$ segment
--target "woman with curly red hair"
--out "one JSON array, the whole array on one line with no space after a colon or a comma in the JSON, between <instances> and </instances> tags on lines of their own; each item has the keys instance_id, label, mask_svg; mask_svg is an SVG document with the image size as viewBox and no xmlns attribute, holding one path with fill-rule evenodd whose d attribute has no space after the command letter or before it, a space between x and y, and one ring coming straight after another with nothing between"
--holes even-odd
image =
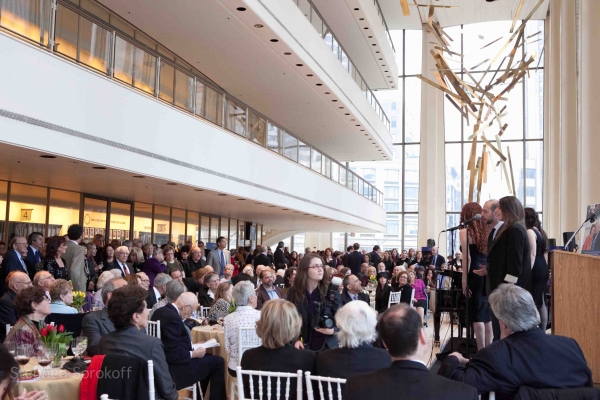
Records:
<instances>
[{"instance_id":1,"label":"woman with curly red hair","mask_svg":"<svg viewBox=\"0 0 600 400\"><path fill-rule=\"evenodd\" d=\"M468 262L463 255L463 266L462 283L463 291L469 298L469 319L473 324L478 350L479 350L491 344L493 339L493 335L489 304L485 287L485 277L479 276L473 272L487 263L487 240L489 233L488 225L480 219L470 223L468 229L468 249L467 246L467 229L460 229L459 234L463 254L468 254ZM482 208L478 203L472 202L464 205L461 211L461 223L482 212Z\"/></svg>"}]
</instances>

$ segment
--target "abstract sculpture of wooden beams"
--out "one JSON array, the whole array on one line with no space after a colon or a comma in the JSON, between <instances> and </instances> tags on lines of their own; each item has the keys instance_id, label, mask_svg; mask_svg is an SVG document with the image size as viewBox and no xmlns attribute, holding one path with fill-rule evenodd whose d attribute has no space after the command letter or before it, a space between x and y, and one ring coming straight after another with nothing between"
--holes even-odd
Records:
<instances>
[{"instance_id":1,"label":"abstract sculpture of wooden beams","mask_svg":"<svg viewBox=\"0 0 600 400\"><path fill-rule=\"evenodd\" d=\"M487 64L487 68L479 80L476 80L462 63L462 72L466 78L464 82L450 67L444 54L463 58L462 54L455 53L449 49L452 40L434 19L435 6L430 6L427 20L425 24L429 33L434 37L433 48L430 52L437 68L433 73L437 83L420 75L416 76L426 83L445 93L445 97L458 111L470 127L470 116L474 118L473 132L468 139L472 141L470 155L467 168L470 172L469 189L467 201L480 201L482 184L487 183L489 165L494 154L499 160L496 166L501 166L501 172L505 177L508 193L516 196L516 192L510 148L506 146L506 156L503 151L501 137L509 125L502 122L508 104L501 105L508 100L502 96L507 94L524 78L537 55L528 55L520 51L527 39L537 35L524 36L526 24L545 0L540 0L519 26L514 29L525 0L521 0L509 32L511 36L493 59L487 59L471 69ZM498 127L498 132L494 133L495 145L485 137L485 131L493 128L495 122ZM477 157L477 147L478 139L484 142L481 155ZM496 69L492 67L500 57L504 57ZM490 72L493 74L486 85L483 81ZM483 46L482 49L503 39L499 38ZM508 54L504 54L514 40L513 46ZM515 62L518 54L524 54L521 60ZM500 72L504 64L506 70ZM477 199L473 198L477 189ZM407 1L400 1L404 5ZM471 81L466 83L467 78Z\"/></svg>"}]
</instances>

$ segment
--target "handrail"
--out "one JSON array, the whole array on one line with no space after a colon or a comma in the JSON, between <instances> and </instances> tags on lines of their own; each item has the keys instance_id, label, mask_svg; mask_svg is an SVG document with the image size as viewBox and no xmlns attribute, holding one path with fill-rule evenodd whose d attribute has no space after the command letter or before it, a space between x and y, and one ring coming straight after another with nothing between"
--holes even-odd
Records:
<instances>
[{"instance_id":1,"label":"handrail","mask_svg":"<svg viewBox=\"0 0 600 400\"><path fill-rule=\"evenodd\" d=\"M385 28L387 37L390 44L394 53L396 53L396 50L387 25L384 15L382 11L379 3L378 0L374 0L374 3L377 7L379 16L381 17L383 24Z\"/></svg>"},{"instance_id":2,"label":"handrail","mask_svg":"<svg viewBox=\"0 0 600 400\"><path fill-rule=\"evenodd\" d=\"M384 124L387 130L390 131L391 127L389 120L377 98L364 79L333 32L311 0L292 0L303 13L301 3L310 5L310 13L306 16L309 21L321 36L335 56L346 70L353 78L355 82L363 92L364 95L367 99ZM319 20L322 25L320 31L315 25ZM331 35L331 46L328 42L328 35ZM314 21L313 14L316 14L318 21Z\"/></svg>"},{"instance_id":3,"label":"handrail","mask_svg":"<svg viewBox=\"0 0 600 400\"><path fill-rule=\"evenodd\" d=\"M13 20L21 21L29 15L12 15L8 9L1 9L0 30L8 32L21 39L38 44L42 48L62 58L83 66L116 82L127 85L142 93L201 119L212 123L279 154L291 161L310 169L383 207L383 193L336 160L307 143L282 126L228 93L214 83L125 33L66 0L40 0L51 10L47 16L50 20L41 21L38 15L32 16L28 24L12 24ZM93 38L81 37L80 27L84 24L79 18L92 25L94 30ZM258 126L250 126L250 115L264 121L264 130L257 131ZM118 53L117 48L121 41L131 46L131 53ZM244 112L234 115L227 114L227 109L231 103ZM320 165L312 165L313 150L322 155ZM76 37L73 42L66 39L56 35L63 30ZM276 148L268 146L271 132L276 132L277 140ZM290 146L283 141L288 136L295 140L295 145ZM65 8L60 10L65 14L60 21L56 16L60 6ZM301 161L301 150L304 156L308 150L308 163ZM95 40L102 46L92 46L85 40ZM173 70L172 76L165 76L170 70L162 70L166 65ZM32 34L32 26L39 27L39 32ZM236 130L227 127L231 123L236 126ZM142 63L136 64L137 57L141 57ZM75 25L77 32L68 31ZM77 21L69 20L75 14ZM130 57L118 58L124 54ZM136 73L143 76L136 79ZM160 81L167 78L167 83ZM178 88L181 83L184 89Z\"/></svg>"}]
</instances>

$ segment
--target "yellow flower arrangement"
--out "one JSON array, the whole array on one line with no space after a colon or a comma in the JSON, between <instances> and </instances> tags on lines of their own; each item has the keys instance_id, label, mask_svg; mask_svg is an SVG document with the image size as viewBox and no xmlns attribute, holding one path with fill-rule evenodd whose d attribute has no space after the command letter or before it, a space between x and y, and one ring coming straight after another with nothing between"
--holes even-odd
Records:
<instances>
[{"instance_id":1,"label":"yellow flower arrangement","mask_svg":"<svg viewBox=\"0 0 600 400\"><path fill-rule=\"evenodd\" d=\"M85 303L86 295L86 293L79 291L73 291L73 301L71 305L71 306L75 308L80 312L81 312L82 308Z\"/></svg>"}]
</instances>

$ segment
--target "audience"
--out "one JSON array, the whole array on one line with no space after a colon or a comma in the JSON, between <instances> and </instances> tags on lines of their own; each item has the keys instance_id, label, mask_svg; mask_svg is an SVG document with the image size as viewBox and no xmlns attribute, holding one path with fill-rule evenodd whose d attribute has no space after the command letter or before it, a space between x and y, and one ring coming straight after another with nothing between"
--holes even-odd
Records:
<instances>
[{"instance_id":1,"label":"audience","mask_svg":"<svg viewBox=\"0 0 600 400\"><path fill-rule=\"evenodd\" d=\"M232 279L234 271L234 265L230 264L227 264L224 269L224 276L222 279L222 281L229 282L231 283L231 279Z\"/></svg>"},{"instance_id":2,"label":"audience","mask_svg":"<svg viewBox=\"0 0 600 400\"><path fill-rule=\"evenodd\" d=\"M362 288L360 280L354 275L349 275L344 278L342 286L343 288L341 295L342 306L354 300L361 300L365 302L369 305L371 300L367 294L362 292Z\"/></svg>"},{"instance_id":3,"label":"audience","mask_svg":"<svg viewBox=\"0 0 600 400\"><path fill-rule=\"evenodd\" d=\"M198 299L201 306L206 307L211 307L216 298L216 291L220 281L218 274L212 272L205 275L204 278L205 286L200 287L198 294Z\"/></svg>"},{"instance_id":4,"label":"audience","mask_svg":"<svg viewBox=\"0 0 600 400\"><path fill-rule=\"evenodd\" d=\"M232 284L228 282L223 282L218 285L215 294L215 299L210 309L207 317L209 324L213 325L221 322L227 315L229 309L231 305L232 293Z\"/></svg>"},{"instance_id":5,"label":"audience","mask_svg":"<svg viewBox=\"0 0 600 400\"><path fill-rule=\"evenodd\" d=\"M181 321L191 316L192 312L198 308L198 299L193 293L185 292L178 297L175 301L155 311L152 317L152 321L160 321L161 340L163 344L169 371L176 388L180 390L193 385L200 381L203 394L210 381L210 400L222 400L226 399L224 372L224 362L223 358L206 353L206 349L200 346L193 350L188 329Z\"/></svg>"},{"instance_id":6,"label":"audience","mask_svg":"<svg viewBox=\"0 0 600 400\"><path fill-rule=\"evenodd\" d=\"M114 291L107 306L108 315L116 330L101 337L99 344L99 354L115 354L141 358L146 361L152 359L154 367L154 380L157 397L169 400L178 400L178 395L175 384L172 380L161 340L146 334L145 329L148 324L148 310L145 303L147 292L141 286L131 286L127 285Z\"/></svg>"},{"instance_id":7,"label":"audience","mask_svg":"<svg viewBox=\"0 0 600 400\"><path fill-rule=\"evenodd\" d=\"M0 345L0 399L7 400L5 399L22 400L45 400L49 398L44 391L30 391L24 390L20 396L14 397L13 395L13 391L17 385L19 375L13 372L20 370L16 360L4 346Z\"/></svg>"},{"instance_id":8,"label":"audience","mask_svg":"<svg viewBox=\"0 0 600 400\"><path fill-rule=\"evenodd\" d=\"M260 272L259 278L261 279L261 284L256 291L257 297L257 305L256 309L261 310L265 303L273 299L284 298L284 294L282 289L274 285L275 279L275 274L273 270L268 268Z\"/></svg>"},{"instance_id":9,"label":"audience","mask_svg":"<svg viewBox=\"0 0 600 400\"><path fill-rule=\"evenodd\" d=\"M86 354L89 356L93 356L99 353L98 345L101 337L115 330L114 324L110 321L107 308L104 308L100 310L89 312L82 320L82 328L81 335L87 338L87 345ZM102 300L104 304L108 304L113 292L117 289L127 285L127 282L121 278L117 278L104 283L102 293Z\"/></svg>"},{"instance_id":10,"label":"audience","mask_svg":"<svg viewBox=\"0 0 600 400\"><path fill-rule=\"evenodd\" d=\"M51 302L50 307L51 314L77 314L78 310L70 305L73 303L73 291L70 283L62 279L55 280L50 289Z\"/></svg>"},{"instance_id":11,"label":"audience","mask_svg":"<svg viewBox=\"0 0 600 400\"><path fill-rule=\"evenodd\" d=\"M1 328L7 325L13 325L17 322L19 315L14 304L15 298L23 289L30 287L32 283L29 277L26 273L18 271L12 271L6 278L7 284L6 291L0 300L0 342L4 342L6 335L6 330Z\"/></svg>"},{"instance_id":12,"label":"audience","mask_svg":"<svg viewBox=\"0 0 600 400\"><path fill-rule=\"evenodd\" d=\"M143 252L139 247L133 246L130 250L128 258L128 264L131 265L131 272L135 271L139 273L142 269L144 261L144 256Z\"/></svg>"},{"instance_id":13,"label":"audience","mask_svg":"<svg viewBox=\"0 0 600 400\"><path fill-rule=\"evenodd\" d=\"M439 372L443 376L471 385L481 393L494 391L498 400L513 399L521 386L527 386L535 388L570 388L593 387L592 376L580 347L574 339L553 335L547 335L543 330L539 329L540 317L532 297L528 291L515 285L502 284L488 296L490 305L500 324L501 340L495 342L477 352L470 361L465 359L458 353L452 353L445 359Z\"/></svg>"},{"instance_id":14,"label":"audience","mask_svg":"<svg viewBox=\"0 0 600 400\"><path fill-rule=\"evenodd\" d=\"M164 273L160 273L156 275L156 276L151 290L148 290L147 303L147 307L152 309L154 306L156 304L164 298L166 290L166 284L172 280L170 276Z\"/></svg>"},{"instance_id":15,"label":"audience","mask_svg":"<svg viewBox=\"0 0 600 400\"><path fill-rule=\"evenodd\" d=\"M288 292L290 288L293 284L297 271L297 266L292 266L294 267L290 267L285 271L284 278L284 285L283 292L285 297L287 298ZM296 264L294 265L297 265L297 261Z\"/></svg>"},{"instance_id":16,"label":"audience","mask_svg":"<svg viewBox=\"0 0 600 400\"><path fill-rule=\"evenodd\" d=\"M388 309L389 300L391 291L391 288L388 283L388 277L387 272L379 272L377 276L377 285L375 297L375 309L378 313L382 313Z\"/></svg>"},{"instance_id":17,"label":"audience","mask_svg":"<svg viewBox=\"0 0 600 400\"><path fill-rule=\"evenodd\" d=\"M152 317L155 311L163 307L168 304L172 303L182 294L186 291L185 285L181 281L177 280L171 280L166 282L165 289L165 294L161 300L154 305L149 313L149 318L153 318Z\"/></svg>"},{"instance_id":18,"label":"audience","mask_svg":"<svg viewBox=\"0 0 600 400\"><path fill-rule=\"evenodd\" d=\"M50 288L52 284L55 280L54 276L47 271L40 271L35 274L33 281L33 285L41 287L45 292L49 300L50 298Z\"/></svg>"},{"instance_id":19,"label":"audience","mask_svg":"<svg viewBox=\"0 0 600 400\"><path fill-rule=\"evenodd\" d=\"M337 335L340 347L323 351L317 357L316 361L315 374L321 376L344 378L349 378L356 375L370 373L390 366L392 361L389 352L384 349L372 347L372 344L377 337L376 327L377 323L377 313L366 303L362 301L353 301L341 308L335 316L336 323L339 329Z\"/></svg>"},{"instance_id":20,"label":"audience","mask_svg":"<svg viewBox=\"0 0 600 400\"><path fill-rule=\"evenodd\" d=\"M96 284L97 291L94 293L93 302L95 308L101 309L105 307L102 298L102 289L104 284L109 281L117 278L121 278L121 274L120 270L111 270L102 272Z\"/></svg>"},{"instance_id":21,"label":"audience","mask_svg":"<svg viewBox=\"0 0 600 400\"><path fill-rule=\"evenodd\" d=\"M256 324L256 332L262 341L262 346L245 351L242 357L241 364L242 369L247 370L296 373L298 370L314 372L316 353L297 349L291 343L299 336L302 325L302 321L294 305L284 299L277 299L267 302L261 311L260 318ZM296 400L296 380L291 380L289 395L289 399ZM244 376L244 386L247 392L245 396L250 398L249 386L247 376ZM271 378L271 386L275 391L276 385L276 380ZM321 260L316 254L305 257ZM259 393L256 385L253 393ZM305 261L303 257L301 264Z\"/></svg>"},{"instance_id":22,"label":"audience","mask_svg":"<svg viewBox=\"0 0 600 400\"><path fill-rule=\"evenodd\" d=\"M409 282L411 286L414 290L414 306L421 317L426 327L426 322L424 319L425 311L427 307L427 298L425 284L422 279L418 279L413 271L408 271Z\"/></svg>"},{"instance_id":23,"label":"audience","mask_svg":"<svg viewBox=\"0 0 600 400\"><path fill-rule=\"evenodd\" d=\"M349 378L346 385L346 399L351 400L378 399L391 399L398 398L416 400L478 400L477 390L469 386L430 373L424 362L428 357L431 349L422 326L421 318L415 310L403 303L392 307L382 315L378 327L378 331L384 345L388 349L392 359L391 366L366 375L358 375Z\"/></svg>"},{"instance_id":24,"label":"audience","mask_svg":"<svg viewBox=\"0 0 600 400\"><path fill-rule=\"evenodd\" d=\"M44 346L40 338L41 337L39 327L40 323L45 326L44 319L51 313L50 308L50 302L47 298L44 291L40 287L30 286L20 291L15 297L14 304L16 311L20 317L8 334L4 342L5 346L11 345L15 346L24 345L31 345L33 350L33 356L37 356Z\"/></svg>"},{"instance_id":25,"label":"audience","mask_svg":"<svg viewBox=\"0 0 600 400\"><path fill-rule=\"evenodd\" d=\"M145 272L148 276L150 280L150 286L152 286L155 278L157 274L165 272L166 266L162 263L164 260L163 250L159 249L154 250L152 258L149 258L144 264L142 268L142 272Z\"/></svg>"},{"instance_id":26,"label":"audience","mask_svg":"<svg viewBox=\"0 0 600 400\"><path fill-rule=\"evenodd\" d=\"M46 254L44 259L42 269L52 274L55 279L60 279L69 280L69 276L66 261L63 257L67 249L66 239L62 236L53 236L55 237L50 237L46 246Z\"/></svg>"}]
</instances>

